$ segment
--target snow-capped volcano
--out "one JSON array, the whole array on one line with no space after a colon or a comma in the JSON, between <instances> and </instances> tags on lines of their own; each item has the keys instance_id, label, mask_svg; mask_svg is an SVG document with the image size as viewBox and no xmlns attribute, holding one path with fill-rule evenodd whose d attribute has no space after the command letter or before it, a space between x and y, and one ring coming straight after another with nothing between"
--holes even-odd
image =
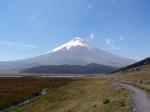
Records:
<instances>
[{"instance_id":1,"label":"snow-capped volcano","mask_svg":"<svg viewBox=\"0 0 150 112\"><path fill-rule=\"evenodd\" d=\"M123 67L134 63L136 61L131 59L130 59L119 56L102 50L97 48L94 46L83 40L78 37L76 37L76 38L52 50L45 54L35 57L27 59L15 61L0 62L0 70L19 70L37 66L44 65L62 65L66 64L71 65L84 65L92 63L98 63L96 64L106 65L114 67Z\"/></svg>"},{"instance_id":2,"label":"snow-capped volcano","mask_svg":"<svg viewBox=\"0 0 150 112\"><path fill-rule=\"evenodd\" d=\"M61 50L64 49L68 50L74 47L78 46L82 46L88 48L90 50L96 49L95 48L95 47L89 44L85 41L78 37L76 37L76 38L67 43L52 50L52 52L56 52Z\"/></svg>"}]
</instances>

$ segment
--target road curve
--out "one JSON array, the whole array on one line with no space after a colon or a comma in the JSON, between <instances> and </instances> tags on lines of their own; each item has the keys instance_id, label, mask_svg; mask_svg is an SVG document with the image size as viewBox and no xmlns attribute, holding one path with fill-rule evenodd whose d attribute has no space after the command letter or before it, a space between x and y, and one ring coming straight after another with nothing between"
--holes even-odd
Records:
<instances>
[{"instance_id":1,"label":"road curve","mask_svg":"<svg viewBox=\"0 0 150 112\"><path fill-rule=\"evenodd\" d=\"M134 92L133 99L134 107L133 112L150 112L150 99L143 90L133 86L126 84L121 84L122 86L128 89L133 92Z\"/></svg>"}]
</instances>

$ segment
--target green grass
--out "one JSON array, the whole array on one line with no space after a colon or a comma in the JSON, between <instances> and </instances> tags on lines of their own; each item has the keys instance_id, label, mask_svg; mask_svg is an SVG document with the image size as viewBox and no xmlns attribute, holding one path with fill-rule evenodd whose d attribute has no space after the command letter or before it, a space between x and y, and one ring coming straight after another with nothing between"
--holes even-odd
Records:
<instances>
[{"instance_id":1,"label":"green grass","mask_svg":"<svg viewBox=\"0 0 150 112\"><path fill-rule=\"evenodd\" d=\"M90 78L86 78L78 79L78 80L59 87L57 89L51 90L49 91L47 95L41 97L37 100L31 103L21 106L14 110L10 110L10 112L131 112L131 103L130 99L131 95L129 91L125 90L126 89L117 88L113 85L113 81L111 77L91 77L93 78L88 77ZM110 101L105 101L108 100Z\"/></svg>"}]
</instances>

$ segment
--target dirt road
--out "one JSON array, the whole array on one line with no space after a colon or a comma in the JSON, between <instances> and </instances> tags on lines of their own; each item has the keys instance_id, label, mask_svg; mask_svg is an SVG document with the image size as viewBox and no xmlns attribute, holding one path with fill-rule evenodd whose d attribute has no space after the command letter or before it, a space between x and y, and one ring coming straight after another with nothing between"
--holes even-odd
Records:
<instances>
[{"instance_id":1,"label":"dirt road","mask_svg":"<svg viewBox=\"0 0 150 112\"><path fill-rule=\"evenodd\" d=\"M133 98L134 107L133 112L150 112L150 98L146 95L145 91L136 87L130 85L124 84L120 84L131 91L135 92L134 93Z\"/></svg>"}]
</instances>

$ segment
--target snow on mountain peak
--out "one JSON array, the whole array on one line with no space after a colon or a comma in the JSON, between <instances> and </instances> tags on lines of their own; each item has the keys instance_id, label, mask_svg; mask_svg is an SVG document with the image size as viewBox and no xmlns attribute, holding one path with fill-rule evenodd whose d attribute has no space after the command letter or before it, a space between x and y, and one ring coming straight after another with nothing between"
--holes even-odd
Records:
<instances>
[{"instance_id":1,"label":"snow on mountain peak","mask_svg":"<svg viewBox=\"0 0 150 112\"><path fill-rule=\"evenodd\" d=\"M68 50L73 47L80 46L86 47L90 50L94 49L96 48L85 41L78 37L77 37L67 43L60 46L52 50L52 52L55 52L65 48L66 49Z\"/></svg>"},{"instance_id":2,"label":"snow on mountain peak","mask_svg":"<svg viewBox=\"0 0 150 112\"><path fill-rule=\"evenodd\" d=\"M80 37L76 37L72 40L75 41L83 41Z\"/></svg>"}]
</instances>

